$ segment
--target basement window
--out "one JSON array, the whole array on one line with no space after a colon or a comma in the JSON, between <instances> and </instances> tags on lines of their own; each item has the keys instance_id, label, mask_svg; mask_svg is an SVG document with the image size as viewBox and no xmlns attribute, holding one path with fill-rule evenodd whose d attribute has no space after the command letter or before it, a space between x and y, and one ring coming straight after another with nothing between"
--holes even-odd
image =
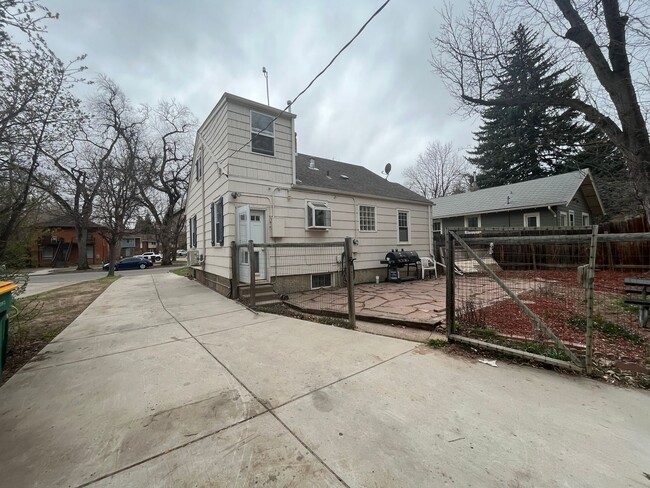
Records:
<instances>
[{"instance_id":1,"label":"basement window","mask_svg":"<svg viewBox=\"0 0 650 488\"><path fill-rule=\"evenodd\" d=\"M325 274L317 274L311 275L311 288L314 289L332 287L332 276L329 272Z\"/></svg>"},{"instance_id":2,"label":"basement window","mask_svg":"<svg viewBox=\"0 0 650 488\"><path fill-rule=\"evenodd\" d=\"M327 229L331 227L331 210L325 202L307 202L307 227L310 229Z\"/></svg>"}]
</instances>

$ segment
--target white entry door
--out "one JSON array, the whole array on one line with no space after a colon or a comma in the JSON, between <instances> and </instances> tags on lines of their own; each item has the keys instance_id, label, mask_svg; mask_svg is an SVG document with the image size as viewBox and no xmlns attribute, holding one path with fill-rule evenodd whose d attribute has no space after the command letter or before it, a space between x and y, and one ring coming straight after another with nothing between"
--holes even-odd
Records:
<instances>
[{"instance_id":1,"label":"white entry door","mask_svg":"<svg viewBox=\"0 0 650 488\"><path fill-rule=\"evenodd\" d=\"M236 211L237 225L237 244L247 244L250 239L257 243L265 243L265 219L264 211L256 210L251 211L250 206L246 206L238 207ZM251 264L253 264L256 279L266 279L266 262L264 248L255 248L253 256L249 256L247 247L241 247L239 251L239 282L250 283Z\"/></svg>"}]
</instances>

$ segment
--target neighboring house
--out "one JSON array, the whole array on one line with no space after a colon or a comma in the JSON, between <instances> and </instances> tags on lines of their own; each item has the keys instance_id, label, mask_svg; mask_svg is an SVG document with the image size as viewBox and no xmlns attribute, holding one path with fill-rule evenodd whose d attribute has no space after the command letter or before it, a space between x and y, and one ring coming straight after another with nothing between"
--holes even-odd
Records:
<instances>
[{"instance_id":1,"label":"neighboring house","mask_svg":"<svg viewBox=\"0 0 650 488\"><path fill-rule=\"evenodd\" d=\"M120 247L120 255L123 257L129 257L139 255L151 251L158 252L158 245L155 236L152 234L139 233L133 230L123 237Z\"/></svg>"},{"instance_id":2,"label":"neighboring house","mask_svg":"<svg viewBox=\"0 0 650 488\"><path fill-rule=\"evenodd\" d=\"M594 221L594 217L604 215L604 209L591 173L586 169L539 179L437 198L433 200L434 208L433 232L442 234L447 228L532 227L566 227L591 225Z\"/></svg>"},{"instance_id":3,"label":"neighboring house","mask_svg":"<svg viewBox=\"0 0 650 488\"><path fill-rule=\"evenodd\" d=\"M47 216L37 224L42 233L32 251L32 263L39 267L63 267L78 264L79 252L75 227L71 219L64 216ZM86 253L89 265L102 264L109 261L109 245L99 232L101 226L92 222L88 230Z\"/></svg>"},{"instance_id":4,"label":"neighboring house","mask_svg":"<svg viewBox=\"0 0 650 488\"><path fill-rule=\"evenodd\" d=\"M384 276L387 269L379 263L392 248L405 248L428 256L432 247L431 226L431 202L397 183L390 182L364 167L296 153L295 122L296 115L226 93L222 97L198 131L194 151L194 158L186 210L188 235L188 249L203 256L202 263L193 267L196 278L225 294L237 283L232 283L231 242L247 242L250 238L256 242L294 243L341 242L347 236L354 238L356 281L372 281L377 274ZM271 281L276 280L272 267L262 259L255 279ZM238 272L241 281L248 282L250 270L245 259L241 259ZM299 276L315 274L315 269L304 268ZM237 222L252 224L236 226Z\"/></svg>"}]
</instances>

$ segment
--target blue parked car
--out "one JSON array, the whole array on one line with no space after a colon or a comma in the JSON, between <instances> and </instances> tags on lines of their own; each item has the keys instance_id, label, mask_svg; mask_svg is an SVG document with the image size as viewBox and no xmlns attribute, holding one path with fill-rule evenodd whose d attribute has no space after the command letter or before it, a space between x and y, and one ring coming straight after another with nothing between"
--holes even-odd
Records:
<instances>
[{"instance_id":1,"label":"blue parked car","mask_svg":"<svg viewBox=\"0 0 650 488\"><path fill-rule=\"evenodd\" d=\"M144 269L152 267L153 265L152 261L141 257L128 257L115 262L115 270L140 269ZM103 271L108 271L110 262L103 265Z\"/></svg>"}]
</instances>

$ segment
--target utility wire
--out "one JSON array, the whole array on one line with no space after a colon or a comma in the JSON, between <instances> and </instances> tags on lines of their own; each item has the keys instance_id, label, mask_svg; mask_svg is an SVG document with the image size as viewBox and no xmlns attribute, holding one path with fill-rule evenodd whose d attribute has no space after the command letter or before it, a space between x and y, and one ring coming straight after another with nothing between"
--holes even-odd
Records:
<instances>
[{"instance_id":1,"label":"utility wire","mask_svg":"<svg viewBox=\"0 0 650 488\"><path fill-rule=\"evenodd\" d=\"M309 83L302 91L295 96L287 106L262 129L255 135L262 133L267 129L281 116L313 85L320 76L324 74L327 70L334 62L356 39L364 30L367 26L386 6L391 0L386 0L372 15L362 26L357 32L337 53L330 61ZM215 162L218 164L225 161L239 152L253 141L253 136L247 141L229 155Z\"/></svg>"}]
</instances>

